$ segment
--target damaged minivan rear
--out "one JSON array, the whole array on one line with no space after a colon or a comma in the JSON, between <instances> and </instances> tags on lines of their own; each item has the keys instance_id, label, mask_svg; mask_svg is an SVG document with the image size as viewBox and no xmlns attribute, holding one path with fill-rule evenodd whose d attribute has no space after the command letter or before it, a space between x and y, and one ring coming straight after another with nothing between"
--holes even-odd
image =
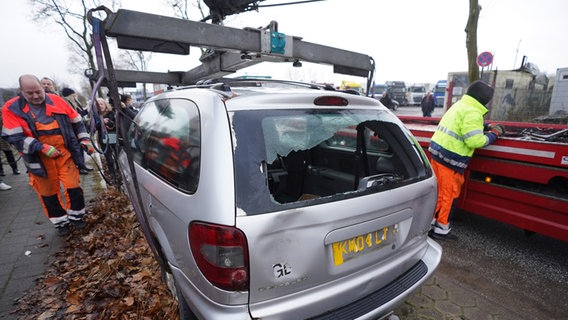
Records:
<instances>
[{"instance_id":1,"label":"damaged minivan rear","mask_svg":"<svg viewBox=\"0 0 568 320\"><path fill-rule=\"evenodd\" d=\"M223 90L212 88L192 88L167 92L146 101L130 128L128 135L129 151L122 151L120 161L128 192L147 238L162 262L165 277L179 301L181 319L379 319L388 315L433 274L441 259L441 247L427 237L437 197L435 176L422 149L396 116L375 99L331 91L296 88L234 87L223 86Z\"/></svg>"}]
</instances>

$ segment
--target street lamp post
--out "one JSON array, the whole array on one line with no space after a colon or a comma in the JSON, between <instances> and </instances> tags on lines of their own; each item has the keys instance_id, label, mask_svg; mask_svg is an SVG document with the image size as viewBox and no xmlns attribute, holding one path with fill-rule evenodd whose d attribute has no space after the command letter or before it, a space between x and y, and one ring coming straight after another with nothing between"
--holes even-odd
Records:
<instances>
[{"instance_id":1,"label":"street lamp post","mask_svg":"<svg viewBox=\"0 0 568 320\"><path fill-rule=\"evenodd\" d=\"M92 68L85 69L84 74L88 79L92 90L93 86L94 88L93 76L94 78L95 70L93 68Z\"/></svg>"}]
</instances>

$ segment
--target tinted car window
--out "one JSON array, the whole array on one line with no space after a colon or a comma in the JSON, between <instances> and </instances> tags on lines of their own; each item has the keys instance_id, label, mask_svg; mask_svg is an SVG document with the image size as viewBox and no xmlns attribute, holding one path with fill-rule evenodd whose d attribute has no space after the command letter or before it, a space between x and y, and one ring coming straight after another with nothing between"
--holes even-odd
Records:
<instances>
[{"instance_id":1,"label":"tinted car window","mask_svg":"<svg viewBox=\"0 0 568 320\"><path fill-rule=\"evenodd\" d=\"M365 110L257 110L235 112L232 118L236 141L235 155L237 196L237 205L248 214L275 211L305 205L304 201L327 202L390 189L405 185L411 180L427 178L431 175L421 150L409 136L402 130L389 113ZM373 177L367 184L360 183L369 179ZM382 179L380 184L374 179Z\"/></svg>"},{"instance_id":2,"label":"tinted car window","mask_svg":"<svg viewBox=\"0 0 568 320\"><path fill-rule=\"evenodd\" d=\"M196 191L199 179L200 161L200 142L201 144L199 113L195 104L189 100L179 99L164 99L148 102L140 111L129 131L129 135L135 161L152 172L183 191L192 193Z\"/></svg>"}]
</instances>

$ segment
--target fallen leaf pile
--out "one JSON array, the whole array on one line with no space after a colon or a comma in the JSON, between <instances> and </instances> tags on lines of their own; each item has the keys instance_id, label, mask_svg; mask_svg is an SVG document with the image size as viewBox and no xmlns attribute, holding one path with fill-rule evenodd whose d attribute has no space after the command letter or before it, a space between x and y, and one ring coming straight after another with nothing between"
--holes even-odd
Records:
<instances>
[{"instance_id":1,"label":"fallen leaf pile","mask_svg":"<svg viewBox=\"0 0 568 320\"><path fill-rule=\"evenodd\" d=\"M42 278L38 279L35 287L18 300L12 312L19 320L54 319L178 319L177 303L161 279L160 269L141 231L137 220L127 196L110 188L98 194L86 219L88 224L85 229L73 231L65 240L66 246L53 257L54 261Z\"/></svg>"}]
</instances>

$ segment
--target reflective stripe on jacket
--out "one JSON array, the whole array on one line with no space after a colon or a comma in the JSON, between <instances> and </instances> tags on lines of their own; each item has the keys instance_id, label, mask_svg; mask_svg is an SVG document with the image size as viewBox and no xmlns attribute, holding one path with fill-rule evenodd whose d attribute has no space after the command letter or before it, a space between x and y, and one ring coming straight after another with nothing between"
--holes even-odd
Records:
<instances>
[{"instance_id":1,"label":"reflective stripe on jacket","mask_svg":"<svg viewBox=\"0 0 568 320\"><path fill-rule=\"evenodd\" d=\"M18 96L8 101L2 109L3 120L2 137L9 142L15 145L18 151L22 152L22 157L27 168L32 174L43 177L47 175L39 155L44 145L37 140L38 134L34 120L29 114L30 108L23 96ZM58 124L66 146L72 156L74 163L80 168L84 167L84 159L82 150L79 141L85 139L89 140L89 136L79 114L60 97L56 95L46 93L45 98L46 115L54 117Z\"/></svg>"},{"instance_id":2,"label":"reflective stripe on jacket","mask_svg":"<svg viewBox=\"0 0 568 320\"><path fill-rule=\"evenodd\" d=\"M432 137L429 149L433 160L437 161L454 170L463 173L470 161L475 149L486 146L489 142L483 131L484 123L484 116L488 111L482 104L472 97L465 95L449 109L448 109L440 121L437 129Z\"/></svg>"}]
</instances>

